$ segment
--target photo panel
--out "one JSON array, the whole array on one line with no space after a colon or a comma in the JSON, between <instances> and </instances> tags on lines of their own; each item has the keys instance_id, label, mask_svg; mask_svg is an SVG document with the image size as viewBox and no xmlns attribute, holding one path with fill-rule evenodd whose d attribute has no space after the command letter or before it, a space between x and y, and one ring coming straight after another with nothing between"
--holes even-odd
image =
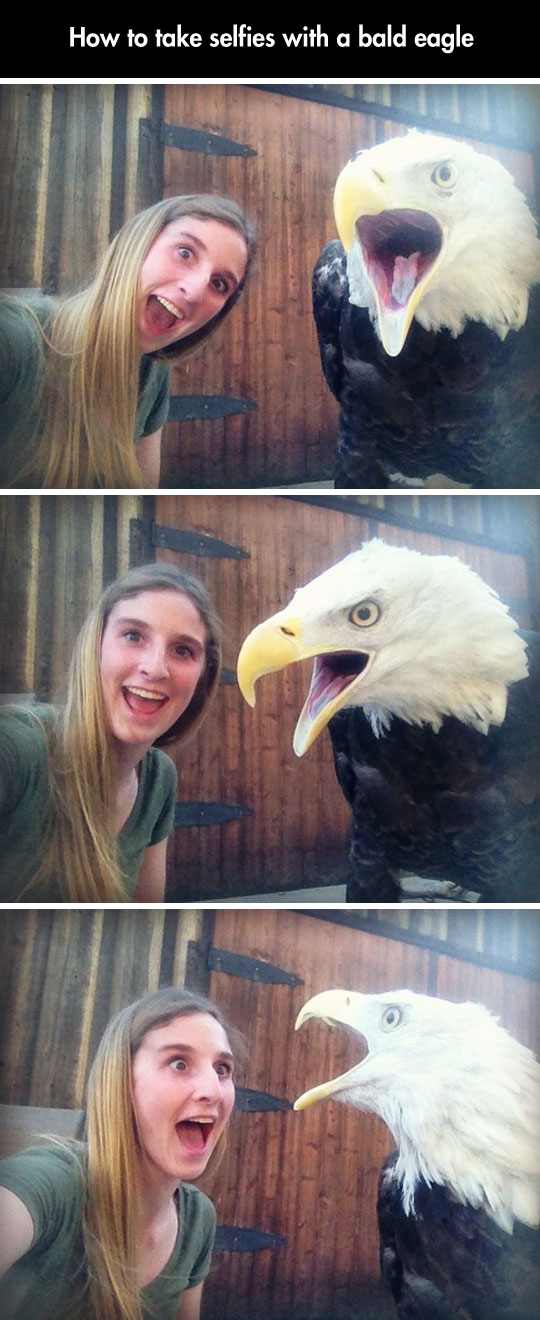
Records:
<instances>
[{"instance_id":1,"label":"photo panel","mask_svg":"<svg viewBox=\"0 0 540 1320\"><path fill-rule=\"evenodd\" d=\"M204 1293L204 1317L249 1320L256 1309L275 1320L347 1320L354 1315L391 1318L396 1312L390 1286L379 1278L379 1233L388 1234L387 1211L377 1227L377 1190L380 1168L396 1141L408 1147L429 1138L415 1119L420 1113L436 1134L436 1178L457 1190L448 1215L462 1212L475 1177L497 1178L498 1160L527 1161L522 1187L533 1177L534 1151L524 1115L531 1058L521 1047L539 1051L539 912L484 909L347 909L318 907L310 910L275 908L123 910L15 910L3 915L2 981L5 1006L1 1106L3 1152L14 1153L51 1136L64 1142L81 1135L88 1072L107 1022L141 996L171 985L209 996L244 1042L236 1045L236 1101L222 1163L197 1180L218 1211L216 1246ZM459 1276L454 1240L437 1225L437 1186L422 1211L429 1238L438 1233L438 1258L410 1250L408 1268L425 1289L455 1286L464 1302L476 1293L488 1231L491 1272L483 1288L503 1287L516 1301L535 1275L515 1269L515 1256L535 1233L517 1219L512 1234L479 1209L467 1211L476 1223L475 1258ZM308 1108L292 1109L300 1095L356 1067L349 1091L338 1088ZM312 998L339 987L352 1007L349 1023L326 1001L323 1015L336 1014L332 1031ZM498 1124L508 1102L505 1084L512 1086L511 1157ZM469 1192L462 1192L458 1162L465 1157ZM306 1003L312 1018L294 1028ZM177 1099L171 1117L176 1121L184 1110ZM165 1119L155 1110L157 1132Z\"/></svg>"}]
</instances>

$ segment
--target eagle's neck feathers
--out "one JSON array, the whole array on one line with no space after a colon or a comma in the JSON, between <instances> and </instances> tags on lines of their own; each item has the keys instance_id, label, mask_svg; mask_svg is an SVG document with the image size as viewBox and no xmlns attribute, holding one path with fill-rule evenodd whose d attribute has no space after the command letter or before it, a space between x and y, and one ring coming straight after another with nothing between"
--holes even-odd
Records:
<instances>
[{"instance_id":1,"label":"eagle's neck feathers","mask_svg":"<svg viewBox=\"0 0 540 1320\"><path fill-rule=\"evenodd\" d=\"M539 1067L531 1052L494 1024L494 1037L487 1015L483 1040L473 1031L461 1054L447 1042L445 1060L443 1043L439 1068L421 1067L420 1056L404 1071L402 1065L392 1081L386 1068L384 1083L371 1089L369 1107L380 1115L392 1132L399 1150L390 1175L400 1183L405 1213L414 1214L415 1193L420 1181L446 1186L458 1202L482 1208L508 1233L517 1219L534 1228L540 1223Z\"/></svg>"},{"instance_id":2,"label":"eagle's neck feathers","mask_svg":"<svg viewBox=\"0 0 540 1320\"><path fill-rule=\"evenodd\" d=\"M438 680L432 674L426 687L409 692L396 690L393 694L389 693L385 705L366 703L363 709L377 738L389 730L393 718L402 719L405 723L427 725L438 733L446 716L452 716L486 735L492 725L502 725L506 714L508 693L506 683L488 680L481 676L475 677L464 675L441 675Z\"/></svg>"}]
</instances>

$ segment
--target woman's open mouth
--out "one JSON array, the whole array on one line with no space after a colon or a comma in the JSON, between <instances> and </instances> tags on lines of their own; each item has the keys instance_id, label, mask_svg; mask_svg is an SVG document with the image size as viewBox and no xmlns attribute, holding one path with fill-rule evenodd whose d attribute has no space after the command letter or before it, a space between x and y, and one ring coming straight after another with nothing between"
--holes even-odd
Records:
<instances>
[{"instance_id":1,"label":"woman's open mouth","mask_svg":"<svg viewBox=\"0 0 540 1320\"><path fill-rule=\"evenodd\" d=\"M185 319L180 309L166 299L163 295L151 294L148 298L146 304L146 317L149 328L154 335L163 335L180 326Z\"/></svg>"},{"instance_id":2,"label":"woman's open mouth","mask_svg":"<svg viewBox=\"0 0 540 1320\"><path fill-rule=\"evenodd\" d=\"M152 718L166 706L169 699L167 695L158 691L126 685L122 687L123 697L130 711L139 718Z\"/></svg>"},{"instance_id":3,"label":"woman's open mouth","mask_svg":"<svg viewBox=\"0 0 540 1320\"><path fill-rule=\"evenodd\" d=\"M215 1125L215 1119L203 1120L196 1120L189 1119L182 1120L176 1124L176 1131L183 1145L193 1152L201 1152L205 1149L207 1145Z\"/></svg>"}]
</instances>

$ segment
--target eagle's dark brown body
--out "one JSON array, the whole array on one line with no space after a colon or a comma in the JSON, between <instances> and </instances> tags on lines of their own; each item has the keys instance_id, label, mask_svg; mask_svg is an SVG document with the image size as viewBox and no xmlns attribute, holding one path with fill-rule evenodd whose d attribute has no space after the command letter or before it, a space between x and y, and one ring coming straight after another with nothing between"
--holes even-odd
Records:
<instances>
[{"instance_id":1,"label":"eagle's dark brown body","mask_svg":"<svg viewBox=\"0 0 540 1320\"><path fill-rule=\"evenodd\" d=\"M377 738L361 708L345 708L330 721L330 730L338 779L353 812L349 901L366 902L396 901L399 897L398 872L407 872L428 878L447 881L480 894L481 900L507 903L540 901L540 634L527 634L530 676L510 687L506 717L501 726L492 726L486 736L453 717L445 717L439 731L393 718L389 730Z\"/></svg>"}]
</instances>

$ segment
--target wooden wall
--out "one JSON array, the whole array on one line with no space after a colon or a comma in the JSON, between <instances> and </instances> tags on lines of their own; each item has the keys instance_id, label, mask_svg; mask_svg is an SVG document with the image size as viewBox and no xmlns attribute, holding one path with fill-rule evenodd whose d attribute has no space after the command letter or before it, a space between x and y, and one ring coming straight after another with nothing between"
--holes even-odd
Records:
<instances>
[{"instance_id":1,"label":"wooden wall","mask_svg":"<svg viewBox=\"0 0 540 1320\"><path fill-rule=\"evenodd\" d=\"M0 540L6 568L0 581L0 692L34 694L44 701L61 695L71 650L79 625L103 587L132 562L166 559L202 577L224 622L224 677L212 713L195 739L176 752L179 783L177 826L169 848L168 899L183 902L287 890L344 881L348 866L349 812L335 779L329 740L324 734L300 762L292 752L293 728L304 700L309 666L297 665L259 684L255 711L244 704L234 680L238 648L253 626L289 600L293 590L370 537L380 535L392 543L410 545L430 553L453 553L465 558L501 595L524 628L537 623L540 592L533 548L539 541L538 501L533 497L385 496L366 504L347 496L304 498L267 495L160 495L154 499L126 496L4 496L0 501ZM493 533L493 499L498 499L500 536Z\"/></svg>"},{"instance_id":2,"label":"wooden wall","mask_svg":"<svg viewBox=\"0 0 540 1320\"><path fill-rule=\"evenodd\" d=\"M180 409L184 420L171 420L166 429L162 485L170 488L275 486L332 478L337 407L322 377L311 311L311 269L324 241L333 235L332 194L338 171L355 150L406 131L411 121L460 135L504 162L530 197L534 192L534 148L530 117L535 89L494 88L350 87L257 87L235 84L92 86L6 86L0 90L0 147L3 179L10 180L0 199L0 228L4 239L0 285L66 291L89 278L110 237L128 215L161 197L198 190L230 193L244 204L258 234L259 254L247 288L231 318L174 377L174 410ZM187 130L191 141L177 145L177 130Z\"/></svg>"},{"instance_id":3,"label":"wooden wall","mask_svg":"<svg viewBox=\"0 0 540 1320\"><path fill-rule=\"evenodd\" d=\"M111 85L25 85L0 87L0 156L3 180L10 180L0 195L0 231L3 237L0 285L7 287L40 287L49 293L71 291L90 279L112 236L127 217L160 195L148 196L153 181L140 144L140 123L151 113L152 89L147 86L115 87ZM146 167L141 178L142 161Z\"/></svg>"},{"instance_id":4,"label":"wooden wall","mask_svg":"<svg viewBox=\"0 0 540 1320\"><path fill-rule=\"evenodd\" d=\"M354 1043L314 1021L294 1034L295 1014L312 994L335 985L374 992L407 986L421 992L484 1002L520 1040L537 1050L540 1043L539 981L540 923L539 913L417 910L302 913L282 909L148 912L14 911L6 914L1 936L0 975L5 1006L0 1101L21 1105L80 1107L88 1063L108 1017L139 994L163 984L186 983L208 991L247 1040L247 1060L238 1066L238 1108L232 1119L226 1157L217 1175L204 1183L217 1208L220 1237L205 1295L204 1320L249 1320L259 1312L272 1320L339 1320L359 1310L366 1286L376 1288L378 1265L375 1201L378 1168L391 1140L380 1120L334 1101L297 1114L290 1107L301 1091L350 1067L356 1059ZM243 1228L265 1235L256 1251L245 1245ZM236 1236L235 1250L230 1249L230 1232Z\"/></svg>"},{"instance_id":5,"label":"wooden wall","mask_svg":"<svg viewBox=\"0 0 540 1320\"><path fill-rule=\"evenodd\" d=\"M82 622L105 586L130 566L130 522L140 514L141 502L137 496L24 496L0 496L0 560L2 564L0 586L0 694L33 694L40 700L60 699L64 691L69 657Z\"/></svg>"},{"instance_id":6,"label":"wooden wall","mask_svg":"<svg viewBox=\"0 0 540 1320\"><path fill-rule=\"evenodd\" d=\"M83 1102L87 1073L99 1040L109 1019L120 1009L148 991L163 985L185 984L189 942L200 939L204 919L200 911L175 912L131 909L88 911L73 909L13 909L3 911L0 932L2 998L3 1002L0 1098L3 1103L78 1109Z\"/></svg>"}]
</instances>

